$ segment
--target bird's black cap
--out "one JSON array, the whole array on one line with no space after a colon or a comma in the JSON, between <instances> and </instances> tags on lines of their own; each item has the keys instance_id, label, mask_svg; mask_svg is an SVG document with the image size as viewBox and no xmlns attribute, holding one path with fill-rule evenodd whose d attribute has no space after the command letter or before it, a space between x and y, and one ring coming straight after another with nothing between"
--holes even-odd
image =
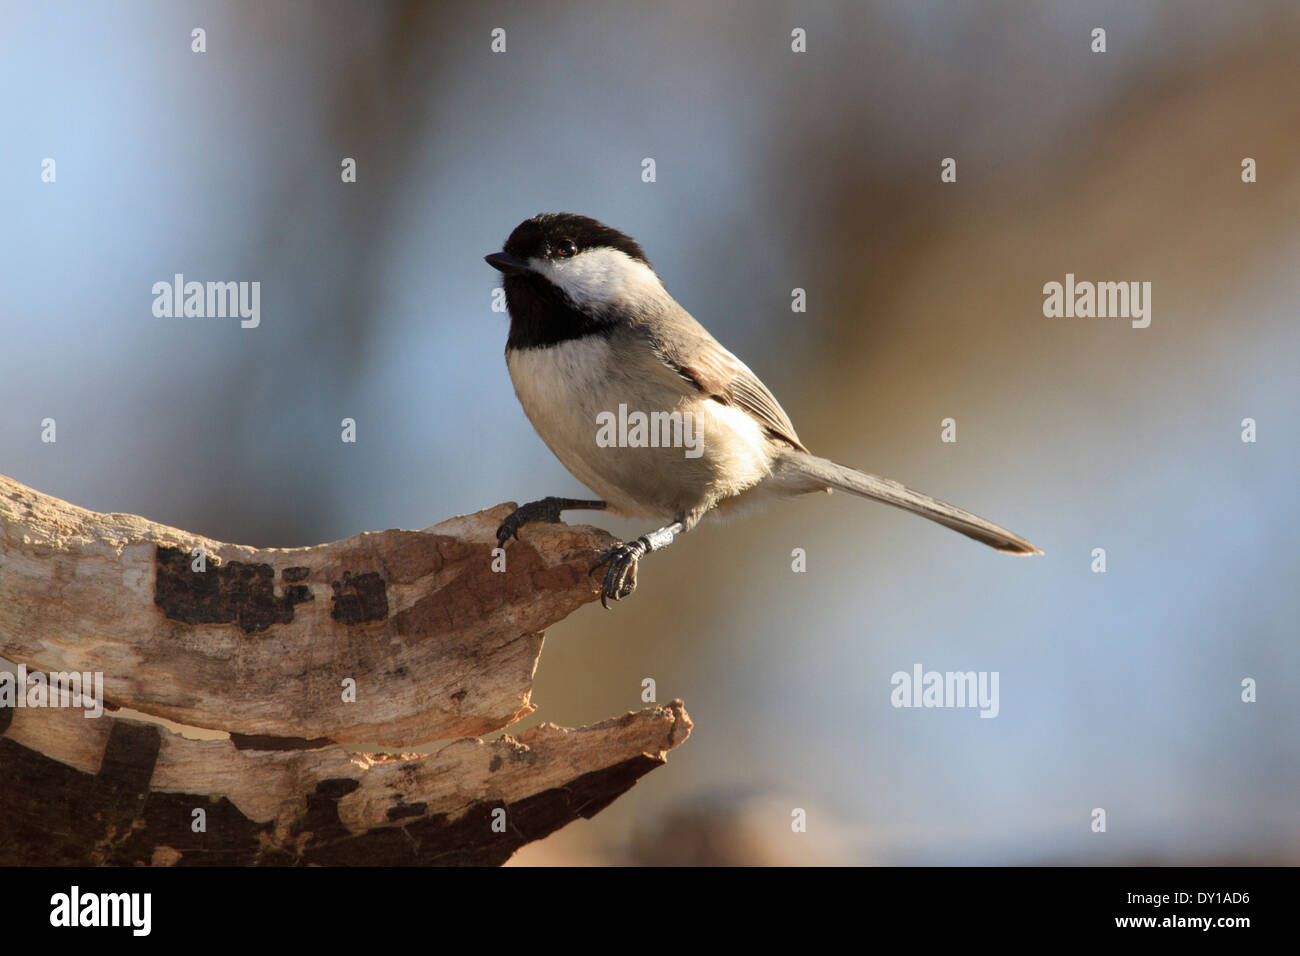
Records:
<instances>
[{"instance_id":1,"label":"bird's black cap","mask_svg":"<svg viewBox=\"0 0 1300 956\"><path fill-rule=\"evenodd\" d=\"M629 236L592 218L572 213L544 213L526 220L516 227L504 245L503 252L486 257L488 263L504 272L514 271L532 258L553 258L564 242L572 243L578 253L586 249L602 247L614 248L650 267L650 262L639 244Z\"/></svg>"}]
</instances>

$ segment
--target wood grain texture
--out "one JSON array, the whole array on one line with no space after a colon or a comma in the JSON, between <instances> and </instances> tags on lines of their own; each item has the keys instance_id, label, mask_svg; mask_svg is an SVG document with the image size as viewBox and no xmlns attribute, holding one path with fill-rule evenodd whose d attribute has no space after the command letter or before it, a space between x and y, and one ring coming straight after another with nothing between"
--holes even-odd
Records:
<instances>
[{"instance_id":1,"label":"wood grain texture","mask_svg":"<svg viewBox=\"0 0 1300 956\"><path fill-rule=\"evenodd\" d=\"M381 531L307 548L258 549L219 542L130 515L88 512L0 476L0 653L31 668L103 672L111 703L185 724L240 734L405 746L496 730L531 712L530 688L545 628L594 598L597 584L586 572L613 539L598 529L557 524L527 527L507 548L505 573L491 570L496 527L512 509L510 504L440 523L423 531ZM356 703L343 702L342 681L356 681ZM194 548L205 552L207 571L191 571Z\"/></svg>"}]
</instances>

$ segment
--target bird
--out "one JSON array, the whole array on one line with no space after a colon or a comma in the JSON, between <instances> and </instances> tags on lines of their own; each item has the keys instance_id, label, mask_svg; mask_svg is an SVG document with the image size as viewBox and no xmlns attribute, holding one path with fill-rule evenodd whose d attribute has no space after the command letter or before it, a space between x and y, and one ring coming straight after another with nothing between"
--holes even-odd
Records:
<instances>
[{"instance_id":1,"label":"bird","mask_svg":"<svg viewBox=\"0 0 1300 956\"><path fill-rule=\"evenodd\" d=\"M737 515L777 499L836 489L911 511L1003 552L1023 556L1043 553L1027 540L980 517L898 483L814 455L800 439L789 416L756 374L716 339L671 296L638 241L586 215L545 212L522 221L510 234L501 250L483 258L501 274L510 323L504 355L515 393L534 429L569 472L599 498L546 497L517 507L498 527L496 538L501 549L529 522L559 522L565 510L603 510L618 516L657 522L657 527L600 555L590 573L606 568L599 590L604 608L635 591L639 561L694 529L705 516Z\"/></svg>"}]
</instances>

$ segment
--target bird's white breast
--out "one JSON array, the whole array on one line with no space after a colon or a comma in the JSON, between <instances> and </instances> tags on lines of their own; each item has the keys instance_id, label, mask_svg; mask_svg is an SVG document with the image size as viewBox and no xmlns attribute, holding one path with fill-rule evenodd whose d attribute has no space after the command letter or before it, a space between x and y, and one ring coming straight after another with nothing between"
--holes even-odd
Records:
<instances>
[{"instance_id":1,"label":"bird's white breast","mask_svg":"<svg viewBox=\"0 0 1300 956\"><path fill-rule=\"evenodd\" d=\"M769 454L761 427L740 409L725 407L697 392L644 348L615 349L604 335L592 335L543 347L509 350L506 358L516 393L535 430L570 472L619 514L670 521L679 514L705 507L742 492L768 474ZM602 413L618 415L620 404L633 411L690 413L702 441L702 454L688 457L682 447L603 447L597 443L598 418Z\"/></svg>"}]
</instances>

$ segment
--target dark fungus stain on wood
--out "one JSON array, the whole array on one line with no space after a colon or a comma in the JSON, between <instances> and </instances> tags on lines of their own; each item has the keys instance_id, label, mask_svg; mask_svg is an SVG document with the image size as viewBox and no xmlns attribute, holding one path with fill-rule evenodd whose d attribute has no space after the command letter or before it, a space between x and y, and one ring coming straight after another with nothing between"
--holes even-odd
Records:
<instances>
[{"instance_id":1,"label":"dark fungus stain on wood","mask_svg":"<svg viewBox=\"0 0 1300 956\"><path fill-rule=\"evenodd\" d=\"M105 746L97 779L102 788L119 792L133 799L142 798L147 794L161 745L161 733L156 725L114 720Z\"/></svg>"},{"instance_id":2,"label":"dark fungus stain on wood","mask_svg":"<svg viewBox=\"0 0 1300 956\"><path fill-rule=\"evenodd\" d=\"M385 580L376 572L367 572L356 574L344 570L341 580L332 581L333 603L331 617L349 626L366 622L386 620L388 613L388 606Z\"/></svg>"},{"instance_id":3,"label":"dark fungus stain on wood","mask_svg":"<svg viewBox=\"0 0 1300 956\"><path fill-rule=\"evenodd\" d=\"M0 866L100 865L119 866L149 865L157 848L167 846L183 854L178 865L271 865L297 862L297 856L268 844L272 825L251 822L225 797L151 791L142 783L157 757L157 728L129 730L123 736L111 731L103 770L96 775L75 769L0 737L0 814ZM207 830L195 833L192 825L196 806L205 809Z\"/></svg>"},{"instance_id":4,"label":"dark fungus stain on wood","mask_svg":"<svg viewBox=\"0 0 1300 956\"><path fill-rule=\"evenodd\" d=\"M578 817L590 818L635 784L638 778L664 763L663 759L643 754L606 768L584 774L564 785L507 804L499 800L478 800L460 814L435 814L414 819L400 826L378 828L336 840L311 839L303 854L304 863L325 865L372 865L381 859L385 865L430 866L466 866L501 865L523 844L543 838Z\"/></svg>"},{"instance_id":5,"label":"dark fungus stain on wood","mask_svg":"<svg viewBox=\"0 0 1300 956\"><path fill-rule=\"evenodd\" d=\"M294 834L311 833L311 842L330 841L346 838L350 833L341 822L338 811L338 801L361 786L358 780L347 778L330 778L318 782L314 792L306 795L307 810L291 829Z\"/></svg>"},{"instance_id":6,"label":"dark fungus stain on wood","mask_svg":"<svg viewBox=\"0 0 1300 956\"><path fill-rule=\"evenodd\" d=\"M410 804L401 803L389 808L386 815L389 821L395 821L406 818L423 816L427 808L427 802L419 802Z\"/></svg>"},{"instance_id":7,"label":"dark fungus stain on wood","mask_svg":"<svg viewBox=\"0 0 1300 956\"><path fill-rule=\"evenodd\" d=\"M168 618L189 624L236 623L247 633L262 632L274 624L286 624L294 619L294 605L315 599L307 585L284 583L282 594L276 595L274 587L274 568L268 564L252 564L232 561L219 566L209 560L205 571L192 571L190 554L182 548L158 546L156 550L155 603Z\"/></svg>"},{"instance_id":8,"label":"dark fungus stain on wood","mask_svg":"<svg viewBox=\"0 0 1300 956\"><path fill-rule=\"evenodd\" d=\"M644 753L607 768L582 775L564 785L507 804L497 800L478 800L462 814L427 814L427 804L399 802L387 811L394 824L353 835L339 820L338 801L360 785L356 779L336 778L320 781L306 797L306 808L291 833L310 837L285 847L272 842L273 822L252 822L224 796L150 791L148 787L160 740L157 728L134 726L110 734L101 773L92 774L72 768L0 736L0 750L0 866L101 865L149 865L157 848L165 846L182 854L177 865L499 865L526 842L542 838L577 817L590 818L635 784L636 780L665 761ZM193 832L194 808L202 806L208 819L206 832ZM505 810L504 833L499 825L497 810Z\"/></svg>"}]
</instances>

